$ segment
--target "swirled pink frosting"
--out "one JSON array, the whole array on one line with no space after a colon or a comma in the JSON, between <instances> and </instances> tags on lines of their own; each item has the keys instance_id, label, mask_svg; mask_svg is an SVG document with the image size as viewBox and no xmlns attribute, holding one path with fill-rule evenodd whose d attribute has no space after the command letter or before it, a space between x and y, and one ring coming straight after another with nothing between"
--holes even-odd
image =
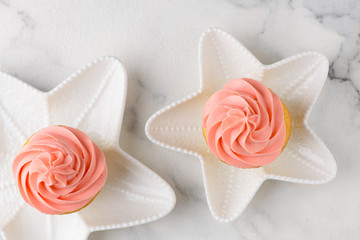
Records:
<instances>
[{"instance_id":1,"label":"swirled pink frosting","mask_svg":"<svg viewBox=\"0 0 360 240\"><path fill-rule=\"evenodd\" d=\"M281 152L286 136L286 128L282 104L280 98L269 90L266 86L256 80L244 78L231 80L222 89L211 96L205 105L203 112L203 127L206 132L208 145L212 153L218 158L228 164L237 167L244 168L248 168L260 166L268 164L275 160Z\"/></svg>"},{"instance_id":2,"label":"swirled pink frosting","mask_svg":"<svg viewBox=\"0 0 360 240\"><path fill-rule=\"evenodd\" d=\"M90 202L96 195L104 185L107 175L106 159L103 153L91 140L86 134L77 129L63 126L53 126L42 129L34 134L22 148L14 160L13 165L13 173L16 178L20 192L26 202L40 211L47 214L58 214L72 212L80 209Z\"/></svg>"}]
</instances>

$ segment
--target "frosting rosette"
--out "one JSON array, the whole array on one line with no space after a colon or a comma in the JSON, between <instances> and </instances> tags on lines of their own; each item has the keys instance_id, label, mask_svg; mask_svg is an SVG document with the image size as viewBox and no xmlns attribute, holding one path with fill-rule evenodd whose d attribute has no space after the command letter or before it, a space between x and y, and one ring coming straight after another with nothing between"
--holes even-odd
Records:
<instances>
[{"instance_id":1,"label":"frosting rosette","mask_svg":"<svg viewBox=\"0 0 360 240\"><path fill-rule=\"evenodd\" d=\"M74 212L86 206L97 194L103 186L106 180L107 174L107 169L105 156L98 146L84 133L77 129L64 126L52 126L40 130L31 137L20 150L13 162L13 173L17 181L20 192L26 202L40 211L47 214L60 214Z\"/></svg>"},{"instance_id":2,"label":"frosting rosette","mask_svg":"<svg viewBox=\"0 0 360 240\"><path fill-rule=\"evenodd\" d=\"M256 167L268 164L275 160L281 152L287 137L287 124L284 119L284 110L288 113L285 106L277 95L271 91L262 83L252 79L244 78L229 81L225 86L210 97L206 103L203 112L203 126L204 134L210 150L215 156L224 162L232 166L243 168L249 168Z\"/></svg>"}]
</instances>

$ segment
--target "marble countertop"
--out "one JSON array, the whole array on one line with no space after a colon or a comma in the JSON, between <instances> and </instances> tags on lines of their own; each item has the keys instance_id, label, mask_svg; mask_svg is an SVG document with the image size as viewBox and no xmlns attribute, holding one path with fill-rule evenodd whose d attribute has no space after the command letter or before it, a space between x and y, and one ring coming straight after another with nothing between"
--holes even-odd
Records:
<instances>
[{"instance_id":1,"label":"marble countertop","mask_svg":"<svg viewBox=\"0 0 360 240\"><path fill-rule=\"evenodd\" d=\"M177 202L175 208L170 214L156 222L129 228L91 233L89 239L312 239L357 239L360 235L360 188L357 183L360 179L360 149L358 145L360 138L360 0L322 0L318 1L304 0L255 1L245 0L155 1L118 1L114 0L100 1L48 1L0 0L0 69L25 81L41 90L50 90L78 68L99 57L110 55L119 58L127 68L129 85L124 123L120 137L121 147L152 169L167 181L175 191ZM330 63L329 77L310 117L310 125L325 143L335 157L338 167L337 178L328 184L312 186L274 181L265 182L245 211L235 222L221 223L212 218L207 205L199 160L193 157L161 148L147 140L144 131L145 121L158 109L195 91L199 85L198 46L201 33L210 27L222 28L240 40L262 63L269 64L304 51L317 51L327 56Z\"/></svg>"}]
</instances>

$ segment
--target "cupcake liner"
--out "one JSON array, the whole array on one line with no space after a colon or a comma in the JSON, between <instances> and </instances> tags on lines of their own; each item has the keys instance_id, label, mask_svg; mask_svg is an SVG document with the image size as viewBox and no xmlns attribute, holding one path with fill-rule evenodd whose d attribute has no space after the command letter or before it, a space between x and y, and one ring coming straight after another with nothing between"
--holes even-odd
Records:
<instances>
[{"instance_id":1,"label":"cupcake liner","mask_svg":"<svg viewBox=\"0 0 360 240\"><path fill-rule=\"evenodd\" d=\"M264 65L257 59L239 42L233 37L224 31L212 28L203 34L200 41L200 86L198 91L167 106L152 115L146 125L145 130L149 139L160 146L173 150L196 156L201 162L206 194L210 210L215 219L226 222L235 220L247 206L262 183L268 179L273 179L291 182L309 184L318 184L325 183L333 179L336 174L336 163L329 150L308 125L307 120L312 108L316 101L327 77L328 69L328 60L322 55L315 52L307 52L296 55L270 65ZM273 163L259 168L247 169L235 168L221 162L210 152L203 137L202 128L202 112L206 101L215 92L223 87L230 79L245 78L251 78L261 81L281 98L289 110L292 121L292 131L288 144L282 153Z\"/></svg>"},{"instance_id":2,"label":"cupcake liner","mask_svg":"<svg viewBox=\"0 0 360 240\"><path fill-rule=\"evenodd\" d=\"M0 73L0 207L0 234L5 239L85 239L93 231L127 227L133 226L153 221L164 216L171 211L175 203L175 196L169 185L156 174L125 152L119 146L119 136L125 106L127 77L125 69L119 61L111 57L104 57L89 64L75 73L57 87L48 92L42 92L7 74ZM52 125L64 125L77 128L84 132L102 149L105 154L109 171L106 183L92 203L84 209L74 213L63 215L47 215L40 212L25 203L21 197L11 170L12 161L20 148L31 135L40 129Z\"/></svg>"}]
</instances>

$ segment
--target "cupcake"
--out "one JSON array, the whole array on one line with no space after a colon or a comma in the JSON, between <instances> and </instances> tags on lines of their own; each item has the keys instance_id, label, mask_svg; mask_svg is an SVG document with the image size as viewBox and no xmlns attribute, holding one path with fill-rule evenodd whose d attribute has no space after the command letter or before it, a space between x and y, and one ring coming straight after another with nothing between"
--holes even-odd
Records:
<instances>
[{"instance_id":1,"label":"cupcake","mask_svg":"<svg viewBox=\"0 0 360 240\"><path fill-rule=\"evenodd\" d=\"M64 126L52 126L40 130L28 139L28 140L18 153L13 162L12 169L18 185L21 195L26 202L43 213L48 214L64 214L78 211L88 205L96 196L104 184L107 176L107 169L105 156L98 146L84 133L77 129Z\"/></svg>"},{"instance_id":2,"label":"cupcake","mask_svg":"<svg viewBox=\"0 0 360 240\"><path fill-rule=\"evenodd\" d=\"M203 121L202 123L204 136L210 150L218 159L232 166L242 168L252 168L266 165L274 161L280 154L286 145L290 136L291 124L290 115L286 107L279 97L259 81L247 78L241 79L233 79L226 84L223 89L216 92L209 98L205 105L203 112Z\"/></svg>"}]
</instances>

